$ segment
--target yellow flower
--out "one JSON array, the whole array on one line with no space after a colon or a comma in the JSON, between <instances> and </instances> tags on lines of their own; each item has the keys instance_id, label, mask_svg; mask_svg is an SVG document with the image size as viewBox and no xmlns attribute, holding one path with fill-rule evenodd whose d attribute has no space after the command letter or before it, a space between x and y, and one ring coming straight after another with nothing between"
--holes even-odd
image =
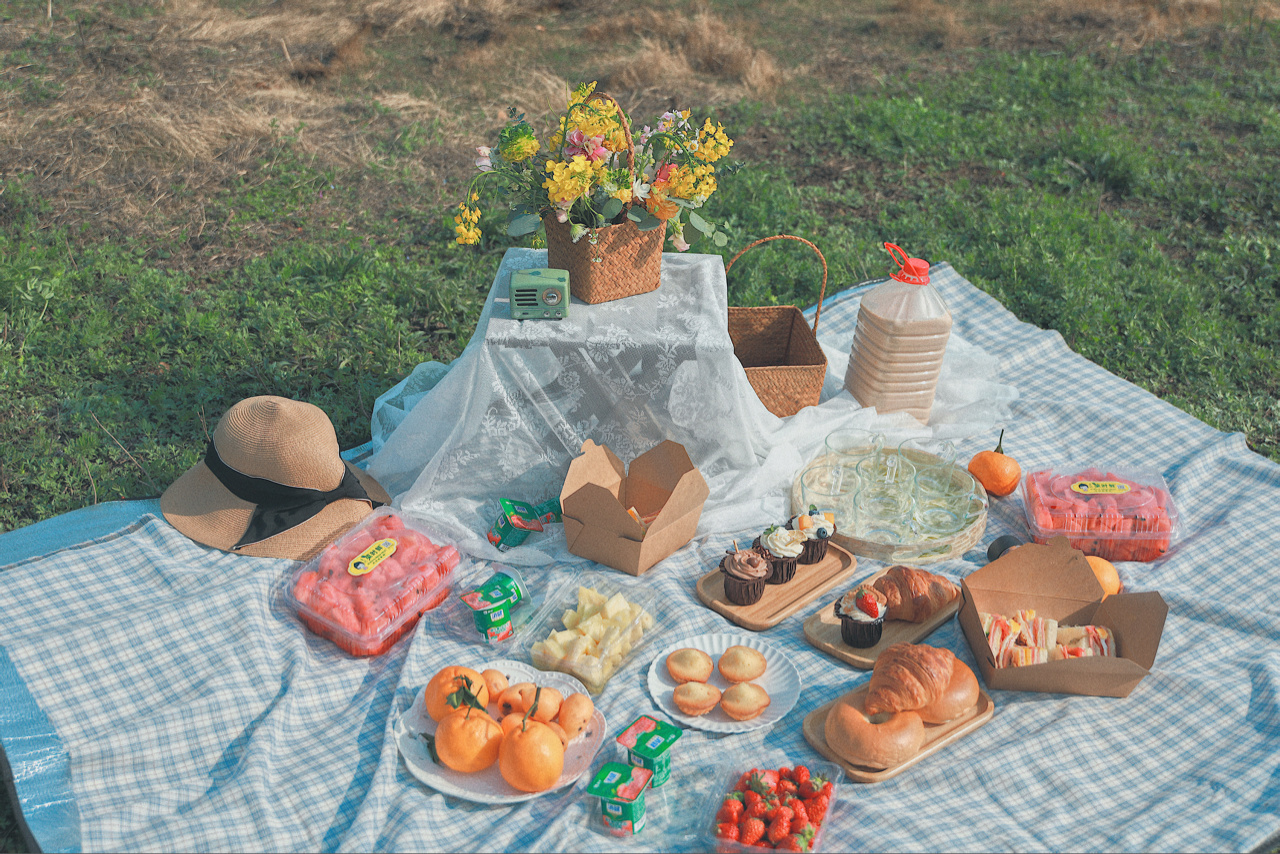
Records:
<instances>
[{"instance_id":1,"label":"yellow flower","mask_svg":"<svg viewBox=\"0 0 1280 854\"><path fill-rule=\"evenodd\" d=\"M605 168L602 162L596 163L581 155L576 155L569 161L548 161L546 168L548 175L542 186L548 191L549 200L553 203L572 201L591 189L603 177Z\"/></svg>"},{"instance_id":2,"label":"yellow flower","mask_svg":"<svg viewBox=\"0 0 1280 854\"><path fill-rule=\"evenodd\" d=\"M713 162L727 155L733 144L724 131L723 126L717 123L713 126L711 119L707 118L699 134L699 147L695 153L698 158L708 162Z\"/></svg>"},{"instance_id":3,"label":"yellow flower","mask_svg":"<svg viewBox=\"0 0 1280 854\"><path fill-rule=\"evenodd\" d=\"M625 204L631 201L633 194L631 188L621 188L614 193L613 196Z\"/></svg>"}]
</instances>

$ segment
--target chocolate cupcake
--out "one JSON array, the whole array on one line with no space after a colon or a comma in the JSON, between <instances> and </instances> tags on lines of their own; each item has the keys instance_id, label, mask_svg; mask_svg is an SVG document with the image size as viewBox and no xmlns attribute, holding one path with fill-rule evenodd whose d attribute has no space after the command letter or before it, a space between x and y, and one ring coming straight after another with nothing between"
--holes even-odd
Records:
<instances>
[{"instance_id":1,"label":"chocolate cupcake","mask_svg":"<svg viewBox=\"0 0 1280 854\"><path fill-rule=\"evenodd\" d=\"M763 554L771 567L771 573L767 580L768 584L783 584L791 581L795 574L799 557L803 551L804 535L798 532L772 525L754 540L753 546Z\"/></svg>"},{"instance_id":2,"label":"chocolate cupcake","mask_svg":"<svg viewBox=\"0 0 1280 854\"><path fill-rule=\"evenodd\" d=\"M807 514L793 516L785 526L790 530L797 530L805 536L803 551L797 560L799 564L809 565L820 562L827 554L829 538L837 531L833 518L834 514L819 512L815 505L810 505Z\"/></svg>"},{"instance_id":3,"label":"chocolate cupcake","mask_svg":"<svg viewBox=\"0 0 1280 854\"><path fill-rule=\"evenodd\" d=\"M745 551L737 550L735 543L735 550L727 553L720 563L720 569L724 576L725 595L733 605L752 605L759 601L763 594L767 577L770 575L771 570L768 562L760 552L753 548Z\"/></svg>"},{"instance_id":4,"label":"chocolate cupcake","mask_svg":"<svg viewBox=\"0 0 1280 854\"><path fill-rule=\"evenodd\" d=\"M850 646L863 649L875 646L881 640L886 610L885 606L872 588L860 587L847 593L835 603L835 613L840 619L842 640Z\"/></svg>"}]
</instances>

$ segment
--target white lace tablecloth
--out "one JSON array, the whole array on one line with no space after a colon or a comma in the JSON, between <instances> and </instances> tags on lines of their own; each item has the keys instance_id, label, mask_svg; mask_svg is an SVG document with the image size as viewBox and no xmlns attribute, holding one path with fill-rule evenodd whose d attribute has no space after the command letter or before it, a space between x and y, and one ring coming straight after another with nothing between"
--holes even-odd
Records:
<instances>
[{"instance_id":1,"label":"white lace tablecloth","mask_svg":"<svg viewBox=\"0 0 1280 854\"><path fill-rule=\"evenodd\" d=\"M663 254L662 285L653 292L595 305L573 300L567 320L511 320L506 297L512 271L546 266L545 250L510 249L503 257L473 339L452 366L427 363L378 400L372 431L376 449L368 467L406 512L429 520L472 555L494 559L499 555L484 537L504 497L536 503L558 495L569 464L587 438L609 446L625 463L667 438L682 443L712 490L698 531L708 533L775 521L784 513L788 487L802 465L818 453L827 434L838 427L876 427L899 439L908 435L968 436L989 429L1006 414L1017 390L992 380L998 363L953 334L930 429L903 414L883 415L862 407L841 387L856 316L856 300L835 300L825 312L819 332L830 362L822 403L783 420L771 414L758 399L734 353L727 329L727 286L722 258L713 255ZM564 558L562 528L554 525L546 534L536 534L504 557L510 563L534 565Z\"/></svg>"}]
</instances>

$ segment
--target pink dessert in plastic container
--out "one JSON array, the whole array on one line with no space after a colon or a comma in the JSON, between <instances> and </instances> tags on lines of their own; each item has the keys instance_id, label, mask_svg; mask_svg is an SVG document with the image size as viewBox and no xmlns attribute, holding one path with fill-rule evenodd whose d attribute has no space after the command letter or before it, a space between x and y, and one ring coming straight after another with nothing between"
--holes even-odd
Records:
<instances>
[{"instance_id":1,"label":"pink dessert in plastic container","mask_svg":"<svg viewBox=\"0 0 1280 854\"><path fill-rule=\"evenodd\" d=\"M327 638L354 656L380 655L414 627L422 613L438 605L448 595L450 575L462 560L455 546L435 541L420 524L383 506L294 573L290 590L291 601L303 623L315 634Z\"/></svg>"},{"instance_id":2,"label":"pink dessert in plastic container","mask_svg":"<svg viewBox=\"0 0 1280 854\"><path fill-rule=\"evenodd\" d=\"M1178 513L1164 477L1153 470L1135 467L1066 466L1028 473L1021 484L1024 507L1032 538L1039 543L1046 543L1055 536L1065 535L1074 549L1112 561L1152 561L1167 553L1181 532Z\"/></svg>"}]
</instances>

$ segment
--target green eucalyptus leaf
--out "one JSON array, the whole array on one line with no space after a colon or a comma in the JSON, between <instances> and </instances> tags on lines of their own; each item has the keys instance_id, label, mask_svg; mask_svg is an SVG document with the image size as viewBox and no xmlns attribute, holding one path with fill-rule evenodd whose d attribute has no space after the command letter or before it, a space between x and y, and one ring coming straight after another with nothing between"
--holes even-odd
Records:
<instances>
[{"instance_id":1,"label":"green eucalyptus leaf","mask_svg":"<svg viewBox=\"0 0 1280 854\"><path fill-rule=\"evenodd\" d=\"M717 247L723 247L727 245L728 240L726 235L722 232L717 231L712 236L713 241Z\"/></svg>"},{"instance_id":2,"label":"green eucalyptus leaf","mask_svg":"<svg viewBox=\"0 0 1280 854\"><path fill-rule=\"evenodd\" d=\"M690 225L704 234L712 234L715 230L714 226L710 225L703 217L694 211L690 211L688 219Z\"/></svg>"},{"instance_id":3,"label":"green eucalyptus leaf","mask_svg":"<svg viewBox=\"0 0 1280 854\"><path fill-rule=\"evenodd\" d=\"M628 219L634 222L639 223L643 221L644 216L647 212L637 208L632 208L628 213Z\"/></svg>"},{"instance_id":4,"label":"green eucalyptus leaf","mask_svg":"<svg viewBox=\"0 0 1280 854\"><path fill-rule=\"evenodd\" d=\"M663 221L654 216L646 210L638 222L637 226L640 231L648 231L656 229L662 226Z\"/></svg>"},{"instance_id":5,"label":"green eucalyptus leaf","mask_svg":"<svg viewBox=\"0 0 1280 854\"><path fill-rule=\"evenodd\" d=\"M540 224L541 220L536 214L524 213L526 214L516 214L513 210L513 214L508 222L507 229L508 235L512 237L521 237L536 231Z\"/></svg>"},{"instance_id":6,"label":"green eucalyptus leaf","mask_svg":"<svg viewBox=\"0 0 1280 854\"><path fill-rule=\"evenodd\" d=\"M621 212L623 206L623 202L616 198L611 198L602 206L601 214L605 220L611 220Z\"/></svg>"}]
</instances>

